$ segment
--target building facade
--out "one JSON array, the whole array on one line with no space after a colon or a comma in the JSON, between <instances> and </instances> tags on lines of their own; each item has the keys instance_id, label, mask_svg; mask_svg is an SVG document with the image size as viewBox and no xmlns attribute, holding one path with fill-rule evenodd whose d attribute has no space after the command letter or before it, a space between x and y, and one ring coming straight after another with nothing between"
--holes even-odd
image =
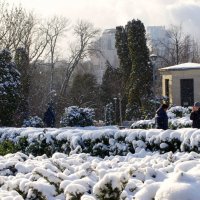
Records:
<instances>
[{"instance_id":1,"label":"building facade","mask_svg":"<svg viewBox=\"0 0 200 200\"><path fill-rule=\"evenodd\" d=\"M97 78L98 83L100 83L102 82L102 78L105 72L106 68L106 62L110 62L109 63L112 67L116 68L119 66L119 62L116 49L115 46L115 36L116 30L114 29L106 29L102 34L99 40L97 41L96 42L97 53L91 55L90 58L91 62L93 65L94 70L93 70Z\"/></svg>"},{"instance_id":2,"label":"building facade","mask_svg":"<svg viewBox=\"0 0 200 200\"><path fill-rule=\"evenodd\" d=\"M200 92L199 88L200 84L200 64L196 63L186 63L173 66L172 66L159 69L162 75L162 95L169 98L169 103L175 105L179 105L187 107L187 106L191 106L193 105L195 101L200 101Z\"/></svg>"}]
</instances>

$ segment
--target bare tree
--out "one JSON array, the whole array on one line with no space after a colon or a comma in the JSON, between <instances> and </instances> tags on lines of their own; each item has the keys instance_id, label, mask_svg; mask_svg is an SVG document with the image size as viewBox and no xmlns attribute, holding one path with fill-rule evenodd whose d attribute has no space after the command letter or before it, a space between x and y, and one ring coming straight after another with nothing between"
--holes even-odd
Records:
<instances>
[{"instance_id":1,"label":"bare tree","mask_svg":"<svg viewBox=\"0 0 200 200\"><path fill-rule=\"evenodd\" d=\"M40 20L35 16L33 12L28 12L23 8L20 6L14 6L10 8L9 4L4 3L0 3L0 48L5 48L9 49L12 53L15 53L18 48L24 48L29 58L29 63L32 63L32 66L35 66L35 64L38 60L43 54L47 46L48 41L47 38L47 34L42 29L42 24L40 23L41 19Z\"/></svg>"},{"instance_id":2,"label":"bare tree","mask_svg":"<svg viewBox=\"0 0 200 200\"><path fill-rule=\"evenodd\" d=\"M51 72L50 89L49 93L50 92L53 90L54 74L55 63L58 59L58 55L56 55L57 45L59 40L67 30L67 28L69 24L67 19L63 17L59 17L55 16L46 22L46 23L42 28L43 32L46 36L47 48L47 54L50 58Z\"/></svg>"},{"instance_id":3,"label":"bare tree","mask_svg":"<svg viewBox=\"0 0 200 200\"><path fill-rule=\"evenodd\" d=\"M189 34L185 34L181 25L179 26L172 25L168 31L167 29L166 38L168 38L164 41L159 40L157 43L157 49L161 48L162 49L162 53L160 55L158 52L158 55L161 60L164 64L165 66L174 65L182 63L191 61L193 59L192 57L195 50L194 43L190 35Z\"/></svg>"},{"instance_id":4,"label":"bare tree","mask_svg":"<svg viewBox=\"0 0 200 200\"><path fill-rule=\"evenodd\" d=\"M74 34L77 38L77 40L76 45L71 46L71 55L69 58L68 64L67 64L65 76L60 90L60 95L63 96L65 95L67 87L68 87L69 81L72 75L72 74L80 61L87 57L90 50L90 45L92 44L93 40L97 35L99 33L99 29L96 29L91 23L84 21L80 21L75 25L74 30Z\"/></svg>"}]
</instances>

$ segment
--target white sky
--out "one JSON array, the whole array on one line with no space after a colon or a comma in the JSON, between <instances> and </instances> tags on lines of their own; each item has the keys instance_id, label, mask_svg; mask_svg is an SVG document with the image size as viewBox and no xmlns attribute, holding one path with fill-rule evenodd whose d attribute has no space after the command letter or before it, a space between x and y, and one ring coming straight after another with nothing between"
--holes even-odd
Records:
<instances>
[{"instance_id":1,"label":"white sky","mask_svg":"<svg viewBox=\"0 0 200 200\"><path fill-rule=\"evenodd\" d=\"M74 22L78 19L84 19L88 20L93 23L97 27L102 29L109 28L114 28L119 25L124 25L130 20L139 18L145 25L162 25L169 26L170 24L174 24L178 25L182 23L186 30L191 33L200 33L200 0L4 0L7 2L17 4L21 3L22 6L28 9L33 10L38 14L43 16L62 15L67 17L72 22Z\"/></svg>"}]
</instances>

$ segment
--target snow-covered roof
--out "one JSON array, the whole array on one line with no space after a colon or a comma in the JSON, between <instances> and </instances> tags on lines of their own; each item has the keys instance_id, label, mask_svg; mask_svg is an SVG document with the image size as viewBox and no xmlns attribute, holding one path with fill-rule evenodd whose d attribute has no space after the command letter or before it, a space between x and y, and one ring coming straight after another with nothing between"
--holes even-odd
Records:
<instances>
[{"instance_id":1,"label":"snow-covered roof","mask_svg":"<svg viewBox=\"0 0 200 200\"><path fill-rule=\"evenodd\" d=\"M182 63L184 64L180 64L172 66L161 68L160 71L170 71L183 70L187 70L200 69L200 64L198 63Z\"/></svg>"}]
</instances>

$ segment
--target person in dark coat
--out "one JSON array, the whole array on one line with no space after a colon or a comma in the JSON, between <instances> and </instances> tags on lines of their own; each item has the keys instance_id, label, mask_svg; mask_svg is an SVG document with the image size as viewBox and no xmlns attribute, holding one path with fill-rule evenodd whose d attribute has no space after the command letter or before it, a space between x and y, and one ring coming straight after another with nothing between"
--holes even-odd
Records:
<instances>
[{"instance_id":1,"label":"person in dark coat","mask_svg":"<svg viewBox=\"0 0 200 200\"><path fill-rule=\"evenodd\" d=\"M192 121L192 128L198 128L199 130L200 126L200 102L195 102L193 107L192 110L190 117L190 118Z\"/></svg>"},{"instance_id":2,"label":"person in dark coat","mask_svg":"<svg viewBox=\"0 0 200 200\"><path fill-rule=\"evenodd\" d=\"M46 127L55 127L55 114L53 110L53 107L50 105L49 105L46 112L45 111L43 120L46 125Z\"/></svg>"},{"instance_id":3,"label":"person in dark coat","mask_svg":"<svg viewBox=\"0 0 200 200\"><path fill-rule=\"evenodd\" d=\"M156 115L155 119L156 127L157 129L161 129L165 130L168 129L168 117L166 112L168 108L168 105L166 104L162 104L158 110L156 111Z\"/></svg>"}]
</instances>

